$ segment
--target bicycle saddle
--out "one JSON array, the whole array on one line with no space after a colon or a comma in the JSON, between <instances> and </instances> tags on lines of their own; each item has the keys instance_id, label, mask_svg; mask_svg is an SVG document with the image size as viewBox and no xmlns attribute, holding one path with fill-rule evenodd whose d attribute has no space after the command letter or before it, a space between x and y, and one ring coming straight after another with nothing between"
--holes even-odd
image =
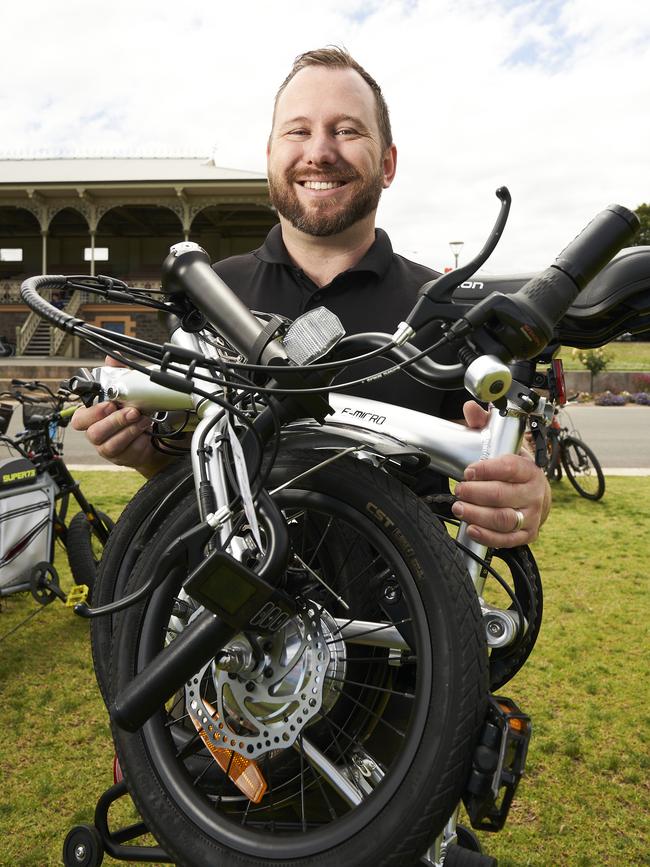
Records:
<instances>
[{"instance_id":1,"label":"bicycle saddle","mask_svg":"<svg viewBox=\"0 0 650 867\"><path fill-rule=\"evenodd\" d=\"M565 345L589 348L599 346L628 331L635 333L650 330L650 245L622 249L583 290L556 327L555 337ZM508 295L517 291L536 273L495 276L478 273L474 278L462 284L452 295L455 302L476 303L495 291Z\"/></svg>"}]
</instances>

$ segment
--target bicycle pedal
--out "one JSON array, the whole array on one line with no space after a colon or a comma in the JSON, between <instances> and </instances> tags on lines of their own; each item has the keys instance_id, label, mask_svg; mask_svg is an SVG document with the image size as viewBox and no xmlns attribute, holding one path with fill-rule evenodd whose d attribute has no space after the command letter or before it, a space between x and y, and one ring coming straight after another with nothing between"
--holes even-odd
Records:
<instances>
[{"instance_id":1,"label":"bicycle pedal","mask_svg":"<svg viewBox=\"0 0 650 867\"><path fill-rule=\"evenodd\" d=\"M65 602L65 607L72 608L76 605L87 602L89 593L89 587L84 584L78 584L73 586L71 590L68 593Z\"/></svg>"}]
</instances>

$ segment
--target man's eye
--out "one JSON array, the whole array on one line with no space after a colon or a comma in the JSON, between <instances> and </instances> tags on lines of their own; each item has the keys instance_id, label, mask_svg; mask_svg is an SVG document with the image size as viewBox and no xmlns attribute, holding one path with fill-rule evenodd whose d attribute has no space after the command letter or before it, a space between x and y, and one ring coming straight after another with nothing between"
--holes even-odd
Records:
<instances>
[{"instance_id":1,"label":"man's eye","mask_svg":"<svg viewBox=\"0 0 650 867\"><path fill-rule=\"evenodd\" d=\"M308 131L305 129L298 129L294 130L290 130L285 134L289 137L300 138L308 135Z\"/></svg>"},{"instance_id":2,"label":"man's eye","mask_svg":"<svg viewBox=\"0 0 650 867\"><path fill-rule=\"evenodd\" d=\"M341 128L336 131L336 135L343 136L351 136L357 134L357 130L350 128Z\"/></svg>"}]
</instances>

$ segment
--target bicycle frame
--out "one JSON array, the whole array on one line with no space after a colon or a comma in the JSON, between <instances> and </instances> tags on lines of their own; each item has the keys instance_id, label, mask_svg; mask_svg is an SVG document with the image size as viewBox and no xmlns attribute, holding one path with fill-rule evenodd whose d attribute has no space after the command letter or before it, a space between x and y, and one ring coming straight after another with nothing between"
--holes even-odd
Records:
<instances>
[{"instance_id":1,"label":"bicycle frame","mask_svg":"<svg viewBox=\"0 0 650 867\"><path fill-rule=\"evenodd\" d=\"M488 424L481 430L472 430L461 424L444 420L428 414L333 391L327 399L334 410L323 426L312 420L295 421L285 427L287 433L330 433L341 445L328 447L340 455L350 453L368 456L376 452L385 457L395 453L418 453L434 470L457 481L462 479L466 467L474 462L507 454L517 454L521 446L528 414L520 406L509 400L506 411L491 409ZM93 375L101 385L104 395L124 405L132 405L149 414L159 411L196 411L201 420L192 437L191 452L196 489L199 502L200 457L196 446L210 427L219 409L216 405L153 383L144 375L123 368L105 367L94 369ZM224 422L220 421L209 430L204 445L212 452L208 464L208 473L216 498L216 513L221 540L227 538L232 528L226 513L228 500L225 469L220 445L215 445L224 435ZM486 576L481 563L489 549L469 538L466 523L461 522L457 539L469 551L462 556L478 595L482 596ZM487 607L480 598L483 611L500 620L505 631L499 636L499 647L513 641L520 627L517 614ZM171 337L171 343L214 355L217 351L199 334L191 334L177 329ZM314 468L322 462L316 460Z\"/></svg>"}]
</instances>

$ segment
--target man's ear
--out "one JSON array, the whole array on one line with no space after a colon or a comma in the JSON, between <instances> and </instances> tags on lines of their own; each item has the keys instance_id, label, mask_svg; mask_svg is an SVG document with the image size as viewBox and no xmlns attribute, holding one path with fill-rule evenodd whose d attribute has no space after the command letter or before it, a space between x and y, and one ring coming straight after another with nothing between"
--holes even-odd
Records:
<instances>
[{"instance_id":1,"label":"man's ear","mask_svg":"<svg viewBox=\"0 0 650 867\"><path fill-rule=\"evenodd\" d=\"M391 144L384 154L383 161L383 170L384 180L383 185L384 189L388 188L391 185L396 173L397 151L395 144Z\"/></svg>"}]
</instances>

